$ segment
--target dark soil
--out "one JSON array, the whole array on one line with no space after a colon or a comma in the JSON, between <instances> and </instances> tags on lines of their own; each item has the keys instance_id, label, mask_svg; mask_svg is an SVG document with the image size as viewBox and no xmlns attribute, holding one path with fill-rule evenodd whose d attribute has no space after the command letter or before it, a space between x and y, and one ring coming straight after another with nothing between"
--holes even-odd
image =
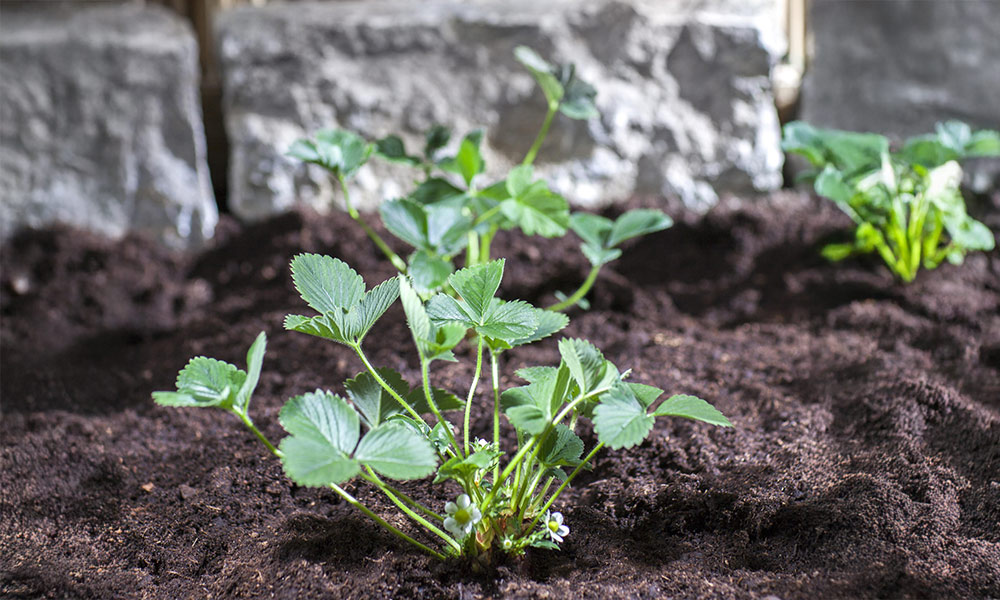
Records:
<instances>
[{"instance_id":1,"label":"dark soil","mask_svg":"<svg viewBox=\"0 0 1000 600\"><path fill-rule=\"evenodd\" d=\"M606 452L559 504L572 530L561 552L540 551L477 576L454 564L439 564L391 537L328 491L296 487L283 477L280 466L233 418L218 411L163 409L150 402L150 391L172 388L175 373L191 355L206 354L243 365L246 348L262 328L271 340L252 414L271 439L282 437L275 417L286 397L322 386L336 390L361 367L346 348L280 329L284 314L303 310L286 270L290 257L305 250L342 256L373 284L393 272L344 215L290 214L251 228L225 222L215 246L196 256L173 256L138 238L112 243L64 229L22 236L4 248L2 260L2 422L0 436L0 596L8 598L535 598L997 598L1000 590L1000 252L970 256L964 265L923 272L910 287L899 287L875 259L826 264L817 249L850 225L832 207L797 196L781 195L742 206L735 200L634 244L602 275L589 312L575 311L567 335L590 338L638 381L707 398L737 425L730 431L684 420L660 420L649 440L630 451ZM558 288L568 292L587 270L574 241L527 241L510 235L496 250L509 258L502 296L547 303ZM365 342L375 362L419 379L398 304ZM558 360L554 339L508 354L506 369ZM441 504L457 490L418 481L403 488L422 499ZM404 528L410 527L362 484L350 484L360 499ZM437 383L469 384L471 370L468 362L436 372ZM486 394L475 427L489 429Z\"/></svg>"}]
</instances>

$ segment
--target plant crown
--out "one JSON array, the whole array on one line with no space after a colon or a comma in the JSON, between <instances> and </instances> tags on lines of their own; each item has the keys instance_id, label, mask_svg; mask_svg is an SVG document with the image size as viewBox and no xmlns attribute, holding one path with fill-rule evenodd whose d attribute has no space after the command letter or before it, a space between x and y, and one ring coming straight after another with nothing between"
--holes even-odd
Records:
<instances>
[{"instance_id":1,"label":"plant crown","mask_svg":"<svg viewBox=\"0 0 1000 600\"><path fill-rule=\"evenodd\" d=\"M204 357L193 358L177 376L176 391L153 393L160 405L183 407L217 407L236 415L280 460L289 479L302 486L328 487L394 534L437 558L464 557L486 565L497 551L518 556L529 547L556 548L570 530L561 513L550 510L562 493L603 447L618 449L636 446L649 435L657 417L674 415L730 428L730 422L708 402L690 395L674 395L658 403L663 389L632 382L588 340L565 338L558 341L559 365L526 367L515 372L526 383L501 390L500 357L509 349L541 340L565 328L569 319L563 314L496 297L506 262L495 260L454 271L446 282L458 297L438 292L425 300L417 293L412 276L401 274L368 290L361 276L335 257L301 253L290 262L294 285L315 315L287 315L284 328L345 345L359 358L365 370L344 383L344 395L318 389L289 399L277 417L287 436L275 447L257 428L249 416L249 404L260 375L266 341L263 331L249 349L246 372L226 362ZM367 332L398 298L401 302L419 361L421 382L414 386L393 369L373 366L361 346ZM461 396L432 385L430 366L437 361L456 361L455 346L468 339L476 362L469 392ZM340 486L359 479L377 489L424 531L419 540L386 521ZM389 481L431 478L435 484L454 486L455 500L440 507L427 507L394 487ZM475 437L469 420L484 366L484 355L488 355L492 412L492 439ZM502 414L516 434L516 446L505 452L501 428ZM597 440L588 451L579 432L581 420L590 420Z\"/></svg>"},{"instance_id":2,"label":"plant crown","mask_svg":"<svg viewBox=\"0 0 1000 600\"><path fill-rule=\"evenodd\" d=\"M614 221L594 214L571 212L566 198L551 190L546 180L536 179L533 164L557 112L571 119L584 120L599 116L594 101L596 89L578 77L574 65L552 65L526 46L515 48L515 58L532 74L544 94L548 109L536 138L521 163L498 182L484 182L485 161L481 153L483 130L474 130L463 137L454 155L444 153L452 132L438 124L426 132L422 153L410 153L399 136L391 135L370 143L350 131L325 129L294 143L288 153L291 157L325 168L339 182L347 211L400 272L410 275L415 290L424 297L446 288L457 257L464 251L465 267L491 262L491 243L500 230L519 229L528 236L562 237L571 229L582 239L581 250L593 267L579 289L568 295L557 292L558 302L548 308L560 311L582 302L596 280L601 267L621 256L620 244L626 240L670 227L673 221L659 209L639 209L626 212ZM371 157L416 168L422 177L407 196L382 202L379 215L386 229L414 249L405 260L396 254L351 204L347 181Z\"/></svg>"},{"instance_id":3,"label":"plant crown","mask_svg":"<svg viewBox=\"0 0 1000 600\"><path fill-rule=\"evenodd\" d=\"M1000 133L987 130L973 132L968 125L957 121L938 123L935 133L912 137L897 151L890 150L889 140L882 135L817 128L799 121L786 124L783 133L783 150L804 156L814 168L801 176L814 182L815 192L834 201L857 224L854 242L829 244L821 251L828 260L838 261L855 254L878 252L893 273L905 282L913 281L920 266L933 270L945 259L954 264L961 264L966 253L975 250L990 251L996 246L993 235L985 225L969 216L960 189L962 170L958 162L966 158L1000 156Z\"/></svg>"}]
</instances>

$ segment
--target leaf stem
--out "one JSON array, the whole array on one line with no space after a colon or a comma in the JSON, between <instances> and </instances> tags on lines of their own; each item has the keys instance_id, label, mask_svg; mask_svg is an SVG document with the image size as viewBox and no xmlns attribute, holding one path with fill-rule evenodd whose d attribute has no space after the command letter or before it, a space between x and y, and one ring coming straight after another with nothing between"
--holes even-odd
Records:
<instances>
[{"instance_id":1,"label":"leaf stem","mask_svg":"<svg viewBox=\"0 0 1000 600\"><path fill-rule=\"evenodd\" d=\"M422 384L427 402L432 412L439 422L444 424L445 429L455 453L457 454L459 447L449 422L445 420L438 407L433 397L433 391L430 384L429 373L429 364L423 353L418 350L421 364Z\"/></svg>"},{"instance_id":2,"label":"leaf stem","mask_svg":"<svg viewBox=\"0 0 1000 600\"><path fill-rule=\"evenodd\" d=\"M548 109L540 130L533 143L522 162L522 165L532 165L540 148L547 135L550 126L554 116L558 110L559 102L549 102Z\"/></svg>"},{"instance_id":3,"label":"leaf stem","mask_svg":"<svg viewBox=\"0 0 1000 600\"><path fill-rule=\"evenodd\" d=\"M381 480L370 467L366 467L367 474L362 473L362 477L380 489L395 505L412 519L442 539L447 543L457 550L461 551L461 546L450 536L442 531L437 527L415 512L391 490ZM429 509L425 509L417 503L416 506L429 513ZM431 514L440 518L437 514L431 513ZM415 502L410 500L411 503Z\"/></svg>"},{"instance_id":4,"label":"leaf stem","mask_svg":"<svg viewBox=\"0 0 1000 600\"><path fill-rule=\"evenodd\" d=\"M467 235L466 256L466 267L479 264L480 260L479 253L479 235L474 231L470 230Z\"/></svg>"},{"instance_id":5,"label":"leaf stem","mask_svg":"<svg viewBox=\"0 0 1000 600\"><path fill-rule=\"evenodd\" d=\"M344 198L346 208L350 216L358 223L373 242L385 255L399 272L403 273L407 273L407 265L367 223L356 208L351 203L348 189L346 185L346 181L342 174L337 175Z\"/></svg>"},{"instance_id":6,"label":"leaf stem","mask_svg":"<svg viewBox=\"0 0 1000 600\"><path fill-rule=\"evenodd\" d=\"M490 353L491 373L491 382L493 393L494 406L493 409L493 440L498 449L500 446L500 403L499 374L498 357L491 349ZM499 462L495 465L493 477L495 482L499 477L500 471Z\"/></svg>"},{"instance_id":7,"label":"leaf stem","mask_svg":"<svg viewBox=\"0 0 1000 600\"><path fill-rule=\"evenodd\" d=\"M398 392L388 385L371 364L364 353L359 344L348 344L355 352L361 360L368 371L378 384L389 393L389 395L397 401L416 420L426 426L427 424L419 413L404 399L400 396Z\"/></svg>"},{"instance_id":8,"label":"leaf stem","mask_svg":"<svg viewBox=\"0 0 1000 600\"><path fill-rule=\"evenodd\" d=\"M592 450L560 485L546 503L539 510L535 518L524 531L531 532L543 514L549 510L554 502L559 496L569 485L576 476L595 455L598 451L604 447L604 443L600 441Z\"/></svg>"},{"instance_id":9,"label":"leaf stem","mask_svg":"<svg viewBox=\"0 0 1000 600\"><path fill-rule=\"evenodd\" d=\"M277 457L281 458L282 454L280 450L273 445L254 424L249 416L246 412L234 408L230 411L241 419L244 424L266 447L269 451Z\"/></svg>"},{"instance_id":10,"label":"leaf stem","mask_svg":"<svg viewBox=\"0 0 1000 600\"><path fill-rule=\"evenodd\" d=\"M602 265L593 266L586 279L581 285L573 294L562 301L547 307L547 310L554 311L561 311L570 308L580 301L590 290L595 282Z\"/></svg>"},{"instance_id":11,"label":"leaf stem","mask_svg":"<svg viewBox=\"0 0 1000 600\"><path fill-rule=\"evenodd\" d=\"M480 376L482 368L482 364L484 340L482 335L478 335L477 361L473 379L467 399L464 416L464 452L467 457L470 453L470 430L471 408L475 392L478 386Z\"/></svg>"},{"instance_id":12,"label":"leaf stem","mask_svg":"<svg viewBox=\"0 0 1000 600\"><path fill-rule=\"evenodd\" d=\"M440 553L409 536L380 517L369 509L344 489L335 484L329 486L349 503L370 518L401 539L408 542L441 561L445 561L447 557Z\"/></svg>"}]
</instances>

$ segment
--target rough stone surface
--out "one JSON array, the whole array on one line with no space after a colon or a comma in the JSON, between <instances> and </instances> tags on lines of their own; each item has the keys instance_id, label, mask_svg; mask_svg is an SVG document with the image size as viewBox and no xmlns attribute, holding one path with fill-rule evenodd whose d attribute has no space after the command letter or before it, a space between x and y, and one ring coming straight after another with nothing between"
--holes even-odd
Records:
<instances>
[{"instance_id":1,"label":"rough stone surface","mask_svg":"<svg viewBox=\"0 0 1000 600\"><path fill-rule=\"evenodd\" d=\"M41 2L15 7L5 6L0 24L0 163L0 215L4 240L22 227L40 227L59 222L82 227L116 238L130 231L144 231L174 247L194 246L212 235L218 216L205 161L205 142L198 95L197 47L193 35L181 19L164 10L134 6L69 6Z\"/></svg>"},{"instance_id":2,"label":"rough stone surface","mask_svg":"<svg viewBox=\"0 0 1000 600\"><path fill-rule=\"evenodd\" d=\"M496 175L522 159L544 116L544 103L530 76L512 57L514 47L525 43L554 60L575 62L581 75L596 86L601 117L585 123L558 117L537 162L554 187L577 205L598 205L642 193L678 195L691 207L708 208L721 193L771 189L780 185L779 130L769 82L769 69L780 50L774 31L763 26L762 10L772 7L768 0L743 5L743 12L728 11L726 2L674 2L428 2L415 11L410 2L303 3L240 9L221 15L218 27L230 145L230 208L242 218L257 219L303 201L322 207L334 196L331 182L318 168L301 166L283 155L294 139L322 127L342 127L374 139L394 132L403 135L413 151L419 148L421 132L436 122L452 126L460 133L486 126L489 173ZM401 194L411 185L407 171L376 163L361 171L352 186L361 206Z\"/></svg>"},{"instance_id":3,"label":"rough stone surface","mask_svg":"<svg viewBox=\"0 0 1000 600\"><path fill-rule=\"evenodd\" d=\"M881 132L897 139L932 131L936 122L956 118L976 126L1000 130L1000 2L993 0L969 0L945 2L926 0L858 0L847 2L836 0L812 0L809 25L814 37L814 57L802 86L801 118L820 126ZM1000 160L983 160L969 166L976 189L1000 185Z\"/></svg>"}]
</instances>

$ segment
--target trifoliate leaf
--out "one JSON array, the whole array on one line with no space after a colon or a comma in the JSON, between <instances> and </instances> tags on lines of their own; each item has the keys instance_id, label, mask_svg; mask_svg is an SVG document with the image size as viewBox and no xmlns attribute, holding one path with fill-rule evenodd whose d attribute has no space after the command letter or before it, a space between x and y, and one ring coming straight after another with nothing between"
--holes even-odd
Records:
<instances>
[{"instance_id":1,"label":"trifoliate leaf","mask_svg":"<svg viewBox=\"0 0 1000 600\"><path fill-rule=\"evenodd\" d=\"M527 186L517 195L500 202L500 210L505 217L515 224L527 235L539 235L543 237L557 237L565 235L570 223L569 206L565 198L549 190L546 182L539 180ZM508 177L508 189L512 188Z\"/></svg>"},{"instance_id":2,"label":"trifoliate leaf","mask_svg":"<svg viewBox=\"0 0 1000 600\"><path fill-rule=\"evenodd\" d=\"M413 166L420 165L422 162L420 158L416 156L411 156L406 153L404 142L398 135L391 135L376 141L374 152L379 156L389 161Z\"/></svg>"},{"instance_id":3,"label":"trifoliate leaf","mask_svg":"<svg viewBox=\"0 0 1000 600\"><path fill-rule=\"evenodd\" d=\"M564 365L551 371L536 369L529 373L535 378L531 385L507 389L501 396L501 404L511 422L518 429L533 435L539 434L551 420L559 409L566 401L569 389L570 377L569 371Z\"/></svg>"},{"instance_id":4,"label":"trifoliate leaf","mask_svg":"<svg viewBox=\"0 0 1000 600\"><path fill-rule=\"evenodd\" d=\"M357 135L349 131L328 129L318 131L312 139L301 139L295 142L289 150L288 155L303 161L319 165L338 175L349 177L367 161L373 151L373 146Z\"/></svg>"},{"instance_id":5,"label":"trifoliate leaf","mask_svg":"<svg viewBox=\"0 0 1000 600\"><path fill-rule=\"evenodd\" d=\"M328 256L313 254L300 254L292 259L291 268L294 285L308 305L321 314L336 312L348 309L360 301L365 291L365 285L361 276L341 260Z\"/></svg>"},{"instance_id":6,"label":"trifoliate leaf","mask_svg":"<svg viewBox=\"0 0 1000 600\"><path fill-rule=\"evenodd\" d=\"M388 423L372 429L361 441L354 455L355 459L364 465L387 477L400 480L420 479L433 473L437 465L437 453L427 439L411 429L400 424Z\"/></svg>"},{"instance_id":7,"label":"trifoliate leaf","mask_svg":"<svg viewBox=\"0 0 1000 600\"><path fill-rule=\"evenodd\" d=\"M641 443L649 433L654 423L654 417L647 415L644 408L629 390L623 386L618 386L603 396L602 401L594 408L593 417L594 428L599 440L612 449L628 448Z\"/></svg>"},{"instance_id":8,"label":"trifoliate leaf","mask_svg":"<svg viewBox=\"0 0 1000 600\"><path fill-rule=\"evenodd\" d=\"M247 375L243 384L239 387L234 404L240 411L246 412L253 393L258 383L266 347L266 336L265 332L261 332L248 350L247 359Z\"/></svg>"},{"instance_id":9,"label":"trifoliate leaf","mask_svg":"<svg viewBox=\"0 0 1000 600\"><path fill-rule=\"evenodd\" d=\"M624 241L636 237L663 230L669 228L673 223L669 216L659 210L651 209L637 209L626 212L616 219L605 244L608 248L617 246Z\"/></svg>"},{"instance_id":10,"label":"trifoliate leaf","mask_svg":"<svg viewBox=\"0 0 1000 600\"><path fill-rule=\"evenodd\" d=\"M505 261L500 259L486 263L458 270L449 277L449 283L462 298L465 304L470 308L469 315L475 323L483 323L491 304L492 300L498 289L503 275Z\"/></svg>"},{"instance_id":11,"label":"trifoliate leaf","mask_svg":"<svg viewBox=\"0 0 1000 600\"><path fill-rule=\"evenodd\" d=\"M654 416L674 416L697 420L722 427L733 427L732 423L719 411L706 401L691 395L674 395L669 398L659 405L653 413Z\"/></svg>"}]
</instances>

